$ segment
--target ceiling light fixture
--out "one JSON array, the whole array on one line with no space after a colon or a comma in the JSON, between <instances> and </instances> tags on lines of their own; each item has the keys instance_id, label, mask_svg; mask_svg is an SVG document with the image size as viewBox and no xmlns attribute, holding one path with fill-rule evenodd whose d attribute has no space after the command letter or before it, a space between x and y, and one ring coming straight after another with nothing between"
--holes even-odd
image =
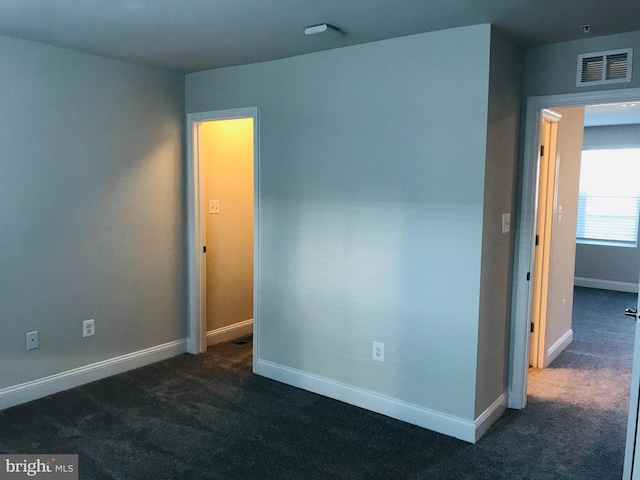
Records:
<instances>
[{"instance_id":1,"label":"ceiling light fixture","mask_svg":"<svg viewBox=\"0 0 640 480\"><path fill-rule=\"evenodd\" d=\"M325 23L311 26L305 28L304 33L309 36L316 35L321 35L328 38L338 38L342 36L343 32L339 29L331 25Z\"/></svg>"}]
</instances>

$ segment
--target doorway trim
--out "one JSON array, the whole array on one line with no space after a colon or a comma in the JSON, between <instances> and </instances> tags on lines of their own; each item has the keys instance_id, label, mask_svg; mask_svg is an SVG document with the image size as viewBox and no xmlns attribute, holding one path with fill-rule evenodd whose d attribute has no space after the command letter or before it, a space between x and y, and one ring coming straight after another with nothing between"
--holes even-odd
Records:
<instances>
[{"instance_id":1,"label":"doorway trim","mask_svg":"<svg viewBox=\"0 0 640 480\"><path fill-rule=\"evenodd\" d=\"M508 388L508 408L523 409L527 403L527 380L529 364L529 327L531 318L532 282L527 280L527 272L533 272L534 250L535 246L536 196L538 185L538 150L542 110L564 107L592 105L602 103L614 103L640 99L640 87L622 89L595 91L528 97L527 102L525 120L524 142L518 198L519 204L516 225L513 277L510 343L510 362Z\"/></svg>"},{"instance_id":2,"label":"doorway trim","mask_svg":"<svg viewBox=\"0 0 640 480\"><path fill-rule=\"evenodd\" d=\"M536 226L536 239L539 243L534 250L533 268L531 282L532 293L530 346L529 351L529 364L540 368L544 367L546 335L546 322L548 314L548 290L552 252L553 238L553 210L557 201L559 166L557 147L558 133L558 125L563 116L554 111L543 108L541 112L541 127L544 123L548 124L549 134L543 143L542 138L543 132L541 128L539 145L539 156L545 158L545 162L539 161L538 174ZM546 173L543 177L543 163L546 163ZM545 147L546 152L543 156L540 148ZM540 278L536 279L536 273L540 274ZM543 211L539 210L542 203Z\"/></svg>"},{"instance_id":3,"label":"doorway trim","mask_svg":"<svg viewBox=\"0 0 640 480\"><path fill-rule=\"evenodd\" d=\"M259 148L259 136L258 107L243 108L192 113L188 113L186 121L187 149L187 169L186 173L187 189L187 222L188 268L187 288L188 292L188 329L187 352L193 354L205 352L207 348L205 273L203 266L205 259L203 249L205 245L204 184L203 170L199 153L199 125L207 121L226 120L245 118L253 118L254 223L253 228L254 249L253 260L254 264L253 283L253 323L254 345L253 351L254 363L256 365L259 327L259 298L258 291L259 269L259 221L260 217Z\"/></svg>"}]
</instances>

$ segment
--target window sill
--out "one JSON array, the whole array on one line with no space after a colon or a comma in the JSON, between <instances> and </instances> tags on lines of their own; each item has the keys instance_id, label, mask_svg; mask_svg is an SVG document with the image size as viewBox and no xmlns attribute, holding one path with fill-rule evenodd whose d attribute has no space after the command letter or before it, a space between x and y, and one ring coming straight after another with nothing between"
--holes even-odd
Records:
<instances>
[{"instance_id":1,"label":"window sill","mask_svg":"<svg viewBox=\"0 0 640 480\"><path fill-rule=\"evenodd\" d=\"M637 243L625 242L602 240L578 239L576 241L577 244L593 245L600 246L612 247L631 248L637 248Z\"/></svg>"}]
</instances>

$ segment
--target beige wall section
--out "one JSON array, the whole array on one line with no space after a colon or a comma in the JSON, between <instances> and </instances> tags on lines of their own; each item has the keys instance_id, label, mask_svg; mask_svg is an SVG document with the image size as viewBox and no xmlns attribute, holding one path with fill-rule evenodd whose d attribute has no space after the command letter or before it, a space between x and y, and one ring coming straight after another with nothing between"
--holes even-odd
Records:
<instances>
[{"instance_id":1,"label":"beige wall section","mask_svg":"<svg viewBox=\"0 0 640 480\"><path fill-rule=\"evenodd\" d=\"M251 319L253 315L253 212L254 208L253 189L253 118L204 122L200 128L200 154L204 165L205 189L206 246L207 331L213 330ZM209 214L209 200L218 200L220 207L219 214Z\"/></svg>"},{"instance_id":2,"label":"beige wall section","mask_svg":"<svg viewBox=\"0 0 640 480\"><path fill-rule=\"evenodd\" d=\"M523 53L497 30L492 28L490 64L489 100L487 132L482 239L480 304L479 317L475 414L476 418L486 411L507 389L510 316L513 249L514 236L516 188L516 168L518 153L519 116L521 105ZM502 213L511 213L511 232L502 233Z\"/></svg>"},{"instance_id":3,"label":"beige wall section","mask_svg":"<svg viewBox=\"0 0 640 480\"><path fill-rule=\"evenodd\" d=\"M534 266L532 273L532 288L531 317L532 331L530 335L529 363L531 367L540 368L544 366L545 351L544 338L549 279L550 274L551 240L553 223L555 216L555 203L557 172L557 147L558 123L550 119L544 119L541 123L540 142L541 150L544 149L540 156L538 174L538 194L536 224L536 236L541 240L535 249Z\"/></svg>"},{"instance_id":4,"label":"beige wall section","mask_svg":"<svg viewBox=\"0 0 640 480\"><path fill-rule=\"evenodd\" d=\"M576 245L575 238L577 213L580 162L583 142L584 107L573 107L571 108L554 108L553 110L562 115L558 128L557 159L557 201L554 207L554 216L552 229L551 264L549 275L549 286L547 298L547 317L544 346L544 367L548 366L570 342ZM564 339L564 343L558 343Z\"/></svg>"}]
</instances>

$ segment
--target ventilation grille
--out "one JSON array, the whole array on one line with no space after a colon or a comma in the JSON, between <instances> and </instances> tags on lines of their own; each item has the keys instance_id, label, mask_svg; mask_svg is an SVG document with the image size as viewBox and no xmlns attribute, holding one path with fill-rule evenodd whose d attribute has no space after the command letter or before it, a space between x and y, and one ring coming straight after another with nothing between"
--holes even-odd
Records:
<instances>
[{"instance_id":1,"label":"ventilation grille","mask_svg":"<svg viewBox=\"0 0 640 480\"><path fill-rule=\"evenodd\" d=\"M630 82L631 78L632 53L633 48L619 50L584 54L578 56L577 86L583 86L607 84L611 83Z\"/></svg>"}]
</instances>

